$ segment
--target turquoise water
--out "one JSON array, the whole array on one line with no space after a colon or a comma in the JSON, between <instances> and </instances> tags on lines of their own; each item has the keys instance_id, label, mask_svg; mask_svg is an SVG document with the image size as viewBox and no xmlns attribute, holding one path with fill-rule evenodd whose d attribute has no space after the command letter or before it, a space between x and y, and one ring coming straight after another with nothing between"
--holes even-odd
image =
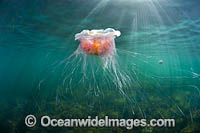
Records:
<instances>
[{"instance_id":1,"label":"turquoise water","mask_svg":"<svg viewBox=\"0 0 200 133\"><path fill-rule=\"evenodd\" d=\"M7 132L90 132L195 132L199 132L200 123L200 106L199 102L200 98L200 29L200 2L196 0L189 1L177 0L93 0L62 0L58 1L42 0L19 1L7 0L0 0L0 58L1 62L0 69L0 121L0 132ZM176 128L136 128L129 130L122 128L43 128L38 124L33 128L28 128L24 123L24 117L29 114L34 114L38 118L43 115L48 115L57 118L87 118L88 115L102 117L106 115L115 118L176 118ZM79 56L67 59L79 46L79 42L74 40L75 34L80 32L85 29L105 29L110 27L121 31L121 36L115 39L116 43L117 57L117 64L116 69L130 77L128 84L123 84L122 90L126 94L123 94L114 79L116 75L108 71L103 71L101 62L97 56L88 56L86 64L86 69L82 69L84 65L83 58ZM89 77L87 81L83 82L79 82L84 73ZM162 65L158 62L162 60ZM93 72L98 69L100 71ZM69 78L65 78L70 74ZM72 73L75 68L77 69Z\"/></svg>"}]
</instances>

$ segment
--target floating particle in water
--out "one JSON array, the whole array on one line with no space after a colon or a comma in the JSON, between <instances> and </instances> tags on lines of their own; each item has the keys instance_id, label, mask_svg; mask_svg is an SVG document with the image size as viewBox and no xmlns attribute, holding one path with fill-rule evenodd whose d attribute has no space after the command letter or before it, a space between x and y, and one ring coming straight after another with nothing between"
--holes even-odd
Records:
<instances>
[{"instance_id":1,"label":"floating particle in water","mask_svg":"<svg viewBox=\"0 0 200 133\"><path fill-rule=\"evenodd\" d=\"M159 60L158 62L159 64L163 64L163 60Z\"/></svg>"},{"instance_id":2,"label":"floating particle in water","mask_svg":"<svg viewBox=\"0 0 200 133\"><path fill-rule=\"evenodd\" d=\"M81 49L89 54L94 55L100 55L107 54L111 53L114 47L115 47L115 43L114 38L120 36L120 31L117 31L111 28L108 28L104 30L90 30L92 31L87 30L83 30L82 32L75 35L75 40L80 40L80 45Z\"/></svg>"}]
</instances>

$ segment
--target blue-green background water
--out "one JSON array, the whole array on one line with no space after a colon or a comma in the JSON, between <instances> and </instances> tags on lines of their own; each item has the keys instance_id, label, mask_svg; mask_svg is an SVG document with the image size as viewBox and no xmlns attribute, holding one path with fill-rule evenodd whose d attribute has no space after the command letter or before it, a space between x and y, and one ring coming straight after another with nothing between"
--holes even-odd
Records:
<instances>
[{"instance_id":1,"label":"blue-green background water","mask_svg":"<svg viewBox=\"0 0 200 133\"><path fill-rule=\"evenodd\" d=\"M38 132L41 130L44 132L90 132L154 132L199 132L200 122L200 106L199 102L200 98L200 76L199 78L200 70L200 1L196 0L187 1L181 0L93 0L61 0L57 1L53 0L32 0L28 1L24 0L19 1L15 0L0 0L0 58L1 62L0 67L0 130L3 132ZM121 95L118 88L107 89L107 85L103 86L103 95L88 94L87 88L80 85L73 81L70 93L65 91L65 87L62 83L63 78L62 73L65 66L54 67L68 57L77 49L79 42L74 40L74 35L80 32L84 29L104 29L110 27L121 31L121 36L116 39L116 46L119 58L120 70L131 73L135 72L132 76L135 82L128 88L127 93L134 100L131 102ZM43 115L48 115L58 118L84 118L89 115L102 117L106 115L116 118L176 118L176 128L135 128L129 131L123 128L52 128L43 128L38 125L34 128L27 128L24 123L24 119L27 114L33 114L39 117ZM69 67L66 71L69 73L74 69ZM163 64L158 63L159 60L163 60ZM134 57L129 52L136 53ZM74 78L81 73L77 72ZM127 52L120 52L120 50L129 51Z\"/></svg>"}]
</instances>

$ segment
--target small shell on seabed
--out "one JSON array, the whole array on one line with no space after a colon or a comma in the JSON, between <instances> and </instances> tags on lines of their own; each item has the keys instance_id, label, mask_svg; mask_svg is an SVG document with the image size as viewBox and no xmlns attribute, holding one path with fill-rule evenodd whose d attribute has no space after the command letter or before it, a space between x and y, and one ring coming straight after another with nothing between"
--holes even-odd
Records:
<instances>
[{"instance_id":1,"label":"small shell on seabed","mask_svg":"<svg viewBox=\"0 0 200 133\"><path fill-rule=\"evenodd\" d=\"M163 60L159 60L158 62L159 64L163 64Z\"/></svg>"}]
</instances>

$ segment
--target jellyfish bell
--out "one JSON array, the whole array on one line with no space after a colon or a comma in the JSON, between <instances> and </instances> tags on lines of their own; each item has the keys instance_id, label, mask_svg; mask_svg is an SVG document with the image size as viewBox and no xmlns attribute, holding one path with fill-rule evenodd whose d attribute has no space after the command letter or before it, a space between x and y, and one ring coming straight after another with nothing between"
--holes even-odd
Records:
<instances>
[{"instance_id":1,"label":"jellyfish bell","mask_svg":"<svg viewBox=\"0 0 200 133\"><path fill-rule=\"evenodd\" d=\"M75 35L75 40L79 40L80 42L80 46L82 50L89 54L94 55L103 55L111 52L115 46L115 40L114 42L115 37L117 37L121 35L120 31L117 31L111 28L108 28L104 30L84 30L81 32Z\"/></svg>"}]
</instances>

